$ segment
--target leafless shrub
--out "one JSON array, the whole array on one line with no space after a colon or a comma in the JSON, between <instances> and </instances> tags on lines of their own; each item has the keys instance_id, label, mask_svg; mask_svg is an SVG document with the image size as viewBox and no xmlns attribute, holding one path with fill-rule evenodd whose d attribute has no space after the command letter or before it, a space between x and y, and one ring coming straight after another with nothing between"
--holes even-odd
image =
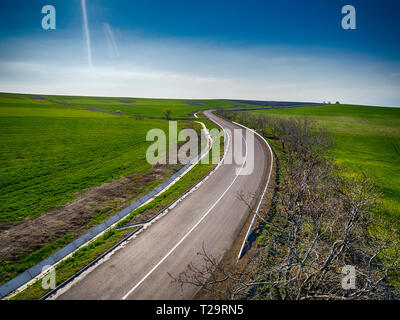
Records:
<instances>
[{"instance_id":1,"label":"leafless shrub","mask_svg":"<svg viewBox=\"0 0 400 320\"><path fill-rule=\"evenodd\" d=\"M200 266L191 265L174 280L183 285L189 284L201 287L213 297L271 299L399 299L399 292L394 283L399 280L400 246L398 230L373 213L379 196L374 185L365 175L344 178L338 169L326 155L326 150L332 144L323 130L317 130L306 120L275 120L274 131L285 144L286 156L281 171L282 178L280 183L276 209L273 214L261 211L260 216L264 223L262 234L248 264L244 269L234 268L220 263L220 259L209 256L204 248L200 254L204 261ZM261 130L258 126L272 125L270 120L262 120L244 112L240 119L237 113L223 115ZM343 277L342 268L348 264L356 269L356 287L348 290L342 286ZM249 197L242 193L237 196L253 210Z\"/></svg>"}]
</instances>

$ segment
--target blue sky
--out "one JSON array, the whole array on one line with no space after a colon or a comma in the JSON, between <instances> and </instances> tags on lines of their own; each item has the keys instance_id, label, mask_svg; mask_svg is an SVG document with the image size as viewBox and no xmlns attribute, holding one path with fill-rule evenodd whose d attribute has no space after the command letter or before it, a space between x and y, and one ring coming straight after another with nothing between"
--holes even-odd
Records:
<instances>
[{"instance_id":1,"label":"blue sky","mask_svg":"<svg viewBox=\"0 0 400 320\"><path fill-rule=\"evenodd\" d=\"M86 0L88 24L90 35L90 66L83 27L82 0L26 0L2 1L0 25L0 91L59 94L148 97L191 98L229 98L275 100L330 101L376 105L400 106L400 18L400 4L396 1L363 1L306 0L256 1L252 0L176 1L147 0L126 1ZM41 26L41 8L48 3L56 8L56 30L43 30ZM356 8L356 30L344 30L341 26L341 8L348 3Z\"/></svg>"}]
</instances>

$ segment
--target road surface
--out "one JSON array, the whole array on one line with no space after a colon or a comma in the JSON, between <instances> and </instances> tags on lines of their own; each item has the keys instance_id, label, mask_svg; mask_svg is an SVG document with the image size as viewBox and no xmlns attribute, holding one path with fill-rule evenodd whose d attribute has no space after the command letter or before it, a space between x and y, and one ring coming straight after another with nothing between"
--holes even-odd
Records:
<instances>
[{"instance_id":1,"label":"road surface","mask_svg":"<svg viewBox=\"0 0 400 320\"><path fill-rule=\"evenodd\" d=\"M190 262L199 264L203 261L197 254L202 248L203 243L207 252L215 256L222 254L230 248L249 216L249 211L246 205L236 198L239 192L261 192L269 169L270 156L265 145L258 139L254 138L254 154L247 152L247 162L254 156L254 171L249 175L236 175L237 170L241 170L242 165L223 163L202 185L156 222L133 238L125 243L124 247L116 251L67 285L50 298L59 299L192 299L198 290L197 287L186 285L182 289L178 284L174 283L168 273L176 276L183 271ZM230 141L227 153L233 152L235 136L230 131L234 129L243 129L214 115L210 112L206 112L207 117L218 123L225 129L229 129ZM241 139L243 153L250 150L247 145L246 134Z\"/></svg>"}]
</instances>

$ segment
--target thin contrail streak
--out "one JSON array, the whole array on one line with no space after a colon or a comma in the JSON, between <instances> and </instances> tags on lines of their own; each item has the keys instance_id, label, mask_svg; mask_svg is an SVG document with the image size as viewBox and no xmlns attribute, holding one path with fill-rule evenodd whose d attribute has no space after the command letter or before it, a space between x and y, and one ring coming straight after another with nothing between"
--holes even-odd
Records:
<instances>
[{"instance_id":1,"label":"thin contrail streak","mask_svg":"<svg viewBox=\"0 0 400 320\"><path fill-rule=\"evenodd\" d=\"M117 45L115 39L115 37L110 25L108 23L104 23L103 26L105 34L107 41L108 49L110 57L115 58L115 57L119 57L119 53Z\"/></svg>"},{"instance_id":2,"label":"thin contrail streak","mask_svg":"<svg viewBox=\"0 0 400 320\"><path fill-rule=\"evenodd\" d=\"M88 64L89 68L92 68L92 56L91 49L90 34L88 24L87 12L86 7L86 0L81 0L82 13L83 17L83 24L85 36L87 51Z\"/></svg>"}]
</instances>

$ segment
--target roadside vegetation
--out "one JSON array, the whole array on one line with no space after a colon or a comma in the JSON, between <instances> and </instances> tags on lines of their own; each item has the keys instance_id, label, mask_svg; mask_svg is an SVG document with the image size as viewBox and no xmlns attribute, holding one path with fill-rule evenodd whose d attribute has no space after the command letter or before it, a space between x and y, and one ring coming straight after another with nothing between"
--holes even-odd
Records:
<instances>
[{"instance_id":1,"label":"roadside vegetation","mask_svg":"<svg viewBox=\"0 0 400 320\"><path fill-rule=\"evenodd\" d=\"M182 165L163 165L151 166L145 159L147 147L154 142L144 140L149 129L156 128L168 131L168 122L161 117L165 106L160 102L157 108L161 119L151 119L144 117L133 117L120 113L98 112L97 108L83 108L68 101L86 102L84 97L65 97L66 101L57 96L45 96L0 93L0 144L2 152L0 158L0 285L39 262L157 186L179 169ZM114 98L87 98L92 105L110 104L118 100L121 105L129 105L126 100ZM194 128L199 132L201 126L192 120L178 120L178 128ZM144 105L135 109L143 109L143 114L151 115L151 107L148 111ZM170 110L177 111L173 106L174 101L169 101ZM156 99L152 104L156 109ZM204 173L209 169L203 167ZM185 108L191 108L186 103Z\"/></svg>"},{"instance_id":2,"label":"roadside vegetation","mask_svg":"<svg viewBox=\"0 0 400 320\"><path fill-rule=\"evenodd\" d=\"M57 285L62 283L82 269L131 233L136 228L128 228L126 229L111 229L98 239L75 252L72 257L65 260L55 267ZM211 160L209 164L204 164L200 163L196 165L182 178L166 191L144 206L134 211L126 218L117 225L117 227L125 226L130 223L143 221L151 218L193 186L213 169L215 166ZM42 280L38 280L27 288L13 297L12 300L24 300L39 299L51 290L42 288ZM212 122L208 120L201 120L205 124L208 130L215 128L219 128ZM214 161L224 153L223 141L221 141L221 155L215 155ZM61 244L68 243L68 239ZM45 256L41 256L39 262Z\"/></svg>"},{"instance_id":3,"label":"roadside vegetation","mask_svg":"<svg viewBox=\"0 0 400 320\"><path fill-rule=\"evenodd\" d=\"M134 119L126 116L82 110L76 107L56 104L27 95L11 94L0 94L0 144L2 152L0 158L0 285L39 262L91 228L104 220L168 178L179 166L166 166L162 168L154 168L145 160L146 150L151 143L144 140L147 132L152 126L167 130L169 124L164 120ZM186 121L181 121L178 127L187 126Z\"/></svg>"},{"instance_id":4,"label":"roadside vegetation","mask_svg":"<svg viewBox=\"0 0 400 320\"><path fill-rule=\"evenodd\" d=\"M333 137L311 119L274 117L264 114L219 111L222 116L253 128L269 139L279 159L279 183L270 205L264 205L259 216L261 225L256 245L252 248L245 266L240 268L220 263L218 258L210 256L204 249L201 253L206 263L202 266L190 264L175 280L183 286L188 284L200 287L212 298L301 300L310 299L398 299L400 295L399 287L400 257L400 239L398 227L381 214L380 188L367 175L360 171L350 175L332 156ZM355 287L348 278L349 266L355 270ZM248 199L241 197L250 206L250 194Z\"/></svg>"},{"instance_id":5,"label":"roadside vegetation","mask_svg":"<svg viewBox=\"0 0 400 320\"><path fill-rule=\"evenodd\" d=\"M209 163L199 163L196 165L184 176L176 183L148 204L136 210L118 224L119 227L123 226L130 223L146 220L152 217L168 205L178 198L185 192L195 185L213 169L219 161L220 157L222 157L224 150L224 142L221 137L220 142L220 155L214 154L210 155ZM208 130L215 129L220 129L211 120L201 120L205 123ZM217 137L213 136L214 143L217 143ZM212 155L214 158L211 159Z\"/></svg>"},{"instance_id":6,"label":"roadside vegetation","mask_svg":"<svg viewBox=\"0 0 400 320\"><path fill-rule=\"evenodd\" d=\"M71 277L115 245L125 237L132 233L134 229L128 230L113 230L115 229L109 231L94 241L73 253L71 257L61 262L54 269L56 273L56 284L59 285ZM42 278L32 284L28 288L13 296L10 300L38 300L50 291L50 289L44 289L42 285Z\"/></svg>"},{"instance_id":7,"label":"roadside vegetation","mask_svg":"<svg viewBox=\"0 0 400 320\"><path fill-rule=\"evenodd\" d=\"M379 209L381 214L386 216L386 219L400 228L400 108L393 108L351 105L324 105L326 106L289 108L251 111L251 113L268 115L273 119L277 118L290 119L304 117L315 123L319 127L324 129L329 137L333 139L334 143L328 151L330 155L342 169L342 173L348 176L353 176L362 172L375 182L383 196L379 200L380 204Z\"/></svg>"},{"instance_id":8,"label":"roadside vegetation","mask_svg":"<svg viewBox=\"0 0 400 320\"><path fill-rule=\"evenodd\" d=\"M74 275L128 235L136 229L134 228L129 228L120 230L112 229L99 239L75 252L72 257L65 260L56 266L56 284L59 285ZM173 186L145 206L141 207L134 211L126 218L119 223L117 227L125 226L130 223L143 221L149 219L154 216L165 207L178 198L183 193L191 188L214 167L210 164L203 164L199 163L195 167ZM42 280L40 279L24 290L13 297L12 300L35 300L39 299L51 290L42 288Z\"/></svg>"}]
</instances>

